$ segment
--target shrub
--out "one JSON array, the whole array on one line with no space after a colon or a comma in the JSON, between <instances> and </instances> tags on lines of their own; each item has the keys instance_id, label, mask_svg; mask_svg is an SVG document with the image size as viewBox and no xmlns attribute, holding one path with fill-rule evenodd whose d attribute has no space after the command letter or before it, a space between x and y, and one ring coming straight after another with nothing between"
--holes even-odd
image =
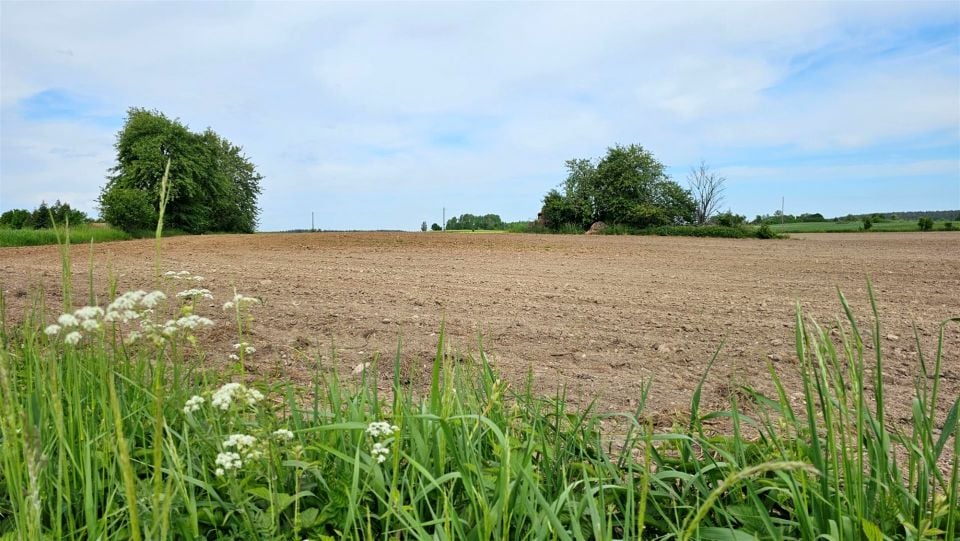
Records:
<instances>
[{"instance_id":1,"label":"shrub","mask_svg":"<svg viewBox=\"0 0 960 541\"><path fill-rule=\"evenodd\" d=\"M955 228L953 222L949 221L948 221L944 223L944 230L947 231L951 231L955 230Z\"/></svg>"},{"instance_id":2,"label":"shrub","mask_svg":"<svg viewBox=\"0 0 960 541\"><path fill-rule=\"evenodd\" d=\"M865 217L863 220L863 230L870 230L873 224L873 220L869 217Z\"/></svg>"},{"instance_id":3,"label":"shrub","mask_svg":"<svg viewBox=\"0 0 960 541\"><path fill-rule=\"evenodd\" d=\"M434 231L441 231L442 229L442 228L439 224L435 223L434 222L431 226L431 230Z\"/></svg>"},{"instance_id":4,"label":"shrub","mask_svg":"<svg viewBox=\"0 0 960 541\"><path fill-rule=\"evenodd\" d=\"M933 229L934 223L932 219L928 217L921 217L918 221L918 225L921 231L929 231Z\"/></svg>"},{"instance_id":5,"label":"shrub","mask_svg":"<svg viewBox=\"0 0 960 541\"><path fill-rule=\"evenodd\" d=\"M715 221L717 225L728 227L737 227L746 223L746 216L736 214L730 211L729 211L716 215Z\"/></svg>"},{"instance_id":6,"label":"shrub","mask_svg":"<svg viewBox=\"0 0 960 541\"><path fill-rule=\"evenodd\" d=\"M144 230L148 230L157 223L157 212L151 203L149 195L144 191L133 189L116 188L104 192L100 199L102 213L104 220L113 226L129 233Z\"/></svg>"},{"instance_id":7,"label":"shrub","mask_svg":"<svg viewBox=\"0 0 960 541\"><path fill-rule=\"evenodd\" d=\"M779 235L770 228L769 224L762 224L757 230L755 234L757 238L762 239L768 239L779 238Z\"/></svg>"}]
</instances>

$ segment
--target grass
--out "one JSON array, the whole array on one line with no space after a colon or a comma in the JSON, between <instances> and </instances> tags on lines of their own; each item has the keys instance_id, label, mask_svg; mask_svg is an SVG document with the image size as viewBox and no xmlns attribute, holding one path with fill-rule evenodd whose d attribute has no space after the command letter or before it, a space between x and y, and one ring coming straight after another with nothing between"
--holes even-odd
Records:
<instances>
[{"instance_id":1,"label":"grass","mask_svg":"<svg viewBox=\"0 0 960 541\"><path fill-rule=\"evenodd\" d=\"M0 228L0 247L12 247L57 244L57 236L54 229L6 229ZM127 240L133 237L123 231L107 227L91 227L84 226L70 229L70 242L75 244L88 243L92 241L96 243L120 240Z\"/></svg>"},{"instance_id":2,"label":"grass","mask_svg":"<svg viewBox=\"0 0 960 541\"><path fill-rule=\"evenodd\" d=\"M862 221L841 222L827 221L823 222L803 222L782 224L771 224L770 228L779 233L806 233L829 232L859 232L864 231ZM895 221L882 221L874 222L868 232L916 232L920 231L917 220L897 220ZM934 223L934 231L944 230L947 222L939 221ZM959 224L952 222L956 226L960 226Z\"/></svg>"},{"instance_id":3,"label":"grass","mask_svg":"<svg viewBox=\"0 0 960 541\"><path fill-rule=\"evenodd\" d=\"M824 328L796 311L796 349L803 382L803 401L794 405L770 368L778 393L769 397L749 388L733 394L725 411L700 411L700 395L709 367L690 398L688 419L668 430L655 430L642 410L653 384L646 381L635 411L615 414L569 410L563 391L552 397L535 396L529 384L514 387L500 379L481 350L474 358L449 355L442 329L430 373L411 373L400 364L400 348L385 372L393 374L389 393L380 389L380 359L374 359L358 384L339 380L336 370L304 352L299 361L314 367L313 384L301 388L283 381L249 379L243 367L257 344L246 344L258 301L239 295L227 303L221 326L236 329L237 362L227 370L207 371L209 361L202 348L201 291L178 298L173 278L165 278L168 295L87 291L87 303L116 298L104 313L91 309L76 313L77 324L36 298L19 325L9 323L0 287L0 538L19 539L665 539L866 539L955 539L960 532L958 398L941 396L944 328L960 318L942 323L934 359L921 358L908 428L895 430L885 411L879 316L874 305L869 339L841 294L845 320ZM722 420L731 430L718 436L703 427ZM605 433L602 422L615 419L622 430ZM945 403L950 413L939 423L936 413ZM427 381L426 390L403 381Z\"/></svg>"}]
</instances>

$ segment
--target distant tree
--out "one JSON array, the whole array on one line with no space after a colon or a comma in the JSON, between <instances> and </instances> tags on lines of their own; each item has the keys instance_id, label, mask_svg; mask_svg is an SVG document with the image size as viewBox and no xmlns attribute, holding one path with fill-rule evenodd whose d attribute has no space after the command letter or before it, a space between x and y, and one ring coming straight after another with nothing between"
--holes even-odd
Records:
<instances>
[{"instance_id":1,"label":"distant tree","mask_svg":"<svg viewBox=\"0 0 960 541\"><path fill-rule=\"evenodd\" d=\"M159 202L160 182L167 159L171 159L168 207L165 211L165 226L193 233L217 231L234 232L253 232L256 227L259 210L257 203L262 177L240 148L208 129L201 133L193 133L177 120L171 120L159 112L131 107L124 125L116 138L117 165L113 167L100 196L101 212L107 221L133 216L127 212L132 205L139 207L144 199L133 197L126 189L142 192L150 206L156 210ZM142 219L127 223L109 222L126 230L141 228ZM125 206L120 209L109 208L114 202ZM114 197L113 191L122 192Z\"/></svg>"},{"instance_id":2,"label":"distant tree","mask_svg":"<svg viewBox=\"0 0 960 541\"><path fill-rule=\"evenodd\" d=\"M865 217L863 220L862 226L864 230L868 230L872 228L873 223L873 219L870 217Z\"/></svg>"},{"instance_id":3,"label":"distant tree","mask_svg":"<svg viewBox=\"0 0 960 541\"><path fill-rule=\"evenodd\" d=\"M918 225L921 231L929 231L933 229L934 223L932 219L928 217L921 217L918 221Z\"/></svg>"},{"instance_id":4,"label":"distant tree","mask_svg":"<svg viewBox=\"0 0 960 541\"><path fill-rule=\"evenodd\" d=\"M689 189L695 205L694 222L698 225L702 225L708 222L724 200L725 183L726 179L710 171L709 166L702 160L698 167L692 168L687 178Z\"/></svg>"},{"instance_id":5,"label":"distant tree","mask_svg":"<svg viewBox=\"0 0 960 541\"><path fill-rule=\"evenodd\" d=\"M0 227L14 229L19 229L23 228L25 223L31 218L31 212L25 209L14 209L4 212L0 217Z\"/></svg>"},{"instance_id":6,"label":"distant tree","mask_svg":"<svg viewBox=\"0 0 960 541\"><path fill-rule=\"evenodd\" d=\"M440 231L443 229L442 228L439 224L435 223L433 223L430 227L432 231Z\"/></svg>"},{"instance_id":7,"label":"distant tree","mask_svg":"<svg viewBox=\"0 0 960 541\"><path fill-rule=\"evenodd\" d=\"M69 204L60 202L58 199L53 206L49 209L54 221L59 225L68 224L72 226L86 224L92 220L84 212L71 208Z\"/></svg>"},{"instance_id":8,"label":"distant tree","mask_svg":"<svg viewBox=\"0 0 960 541\"><path fill-rule=\"evenodd\" d=\"M744 225L746 222L746 216L736 214L729 210L727 211L716 215L715 220L717 225L729 227L738 227Z\"/></svg>"},{"instance_id":9,"label":"distant tree","mask_svg":"<svg viewBox=\"0 0 960 541\"><path fill-rule=\"evenodd\" d=\"M428 226L426 221L423 221L421 225L421 230L422 232L426 232L428 230Z\"/></svg>"},{"instance_id":10,"label":"distant tree","mask_svg":"<svg viewBox=\"0 0 960 541\"><path fill-rule=\"evenodd\" d=\"M41 229L50 228L52 225L50 213L50 208L45 201L42 201L40 205L32 212L30 217L25 224L25 228Z\"/></svg>"}]
</instances>

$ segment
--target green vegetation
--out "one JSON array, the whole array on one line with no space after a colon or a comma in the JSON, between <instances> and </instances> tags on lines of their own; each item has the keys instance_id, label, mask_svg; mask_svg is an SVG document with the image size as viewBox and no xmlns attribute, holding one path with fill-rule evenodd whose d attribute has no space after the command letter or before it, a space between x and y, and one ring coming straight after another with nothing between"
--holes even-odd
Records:
<instances>
[{"instance_id":1,"label":"green vegetation","mask_svg":"<svg viewBox=\"0 0 960 541\"><path fill-rule=\"evenodd\" d=\"M642 229L634 229L620 225L606 227L602 232L603 234L624 235L681 236L726 238L759 238L763 239L778 238L782 236L775 233L766 226L757 227L712 225L696 226L691 225L679 226L665 226Z\"/></svg>"},{"instance_id":2,"label":"green vegetation","mask_svg":"<svg viewBox=\"0 0 960 541\"><path fill-rule=\"evenodd\" d=\"M452 217L447 221L445 229L449 231L454 230L503 230L506 226L498 214L488 214L481 216L477 216L470 214L464 214L458 217Z\"/></svg>"},{"instance_id":3,"label":"green vegetation","mask_svg":"<svg viewBox=\"0 0 960 541\"><path fill-rule=\"evenodd\" d=\"M231 232L250 233L255 230L260 209L256 206L262 178L251 161L242 152L242 148L234 145L209 129L201 133L193 133L177 120L171 120L159 112L131 107L124 126L116 138L117 163L101 193L100 202L104 219L116 227L131 232L155 224L160 207L161 178L168 160L170 181L165 221L167 226L193 234L212 232Z\"/></svg>"},{"instance_id":4,"label":"green vegetation","mask_svg":"<svg viewBox=\"0 0 960 541\"><path fill-rule=\"evenodd\" d=\"M648 151L639 145L617 146L608 148L606 156L596 161L578 159L566 161L568 176L562 185L563 191L552 190L544 197L541 218L546 227L555 231L572 226L582 232L595 222L601 221L609 225L621 225L637 229L691 223L695 220L696 205L689 191L682 188L667 176L663 165Z\"/></svg>"},{"instance_id":5,"label":"green vegetation","mask_svg":"<svg viewBox=\"0 0 960 541\"><path fill-rule=\"evenodd\" d=\"M796 348L804 395L795 407L771 366L776 395L766 396L751 388L739 388L724 411L701 411L700 392L710 367L691 396L688 417L667 430L654 429L643 408L652 383L644 384L636 411L619 414L569 410L563 392L551 398L534 396L529 385L515 389L498 377L482 352L475 358L450 355L441 329L437 353L428 375L403 372L397 351L390 393L382 392L376 358L355 386L338 380L336 371L315 362L313 384L303 389L286 382L252 380L243 368L257 346L247 342L259 300L238 294L224 304L227 320L216 323L202 315L211 293L190 286L194 277L183 271L163 273L165 292L86 292L86 307L73 310L68 251L64 249L63 314L36 301L18 326L9 323L0 287L0 537L27 539L642 539L955 539L959 532L960 397L941 397L944 329L952 320L942 323L934 358L921 358L908 430L894 430L885 412L881 329L875 303L870 350L846 299L839 297L848 321L824 328L796 313ZM201 329L217 324L236 329L236 363L231 369L206 372ZM704 427L719 421L729 427L724 436ZM401 381L428 381L426 393ZM174 296L175 279L192 288ZM937 418L945 399L950 413Z\"/></svg>"},{"instance_id":6,"label":"green vegetation","mask_svg":"<svg viewBox=\"0 0 960 541\"><path fill-rule=\"evenodd\" d=\"M57 200L54 205L50 206L43 202L31 212L25 209L15 209L9 210L0 215L0 230L7 229L43 229L52 227L54 220L59 224L69 223L76 226L80 226L89 223L90 219L84 212L71 208L69 204Z\"/></svg>"},{"instance_id":7,"label":"green vegetation","mask_svg":"<svg viewBox=\"0 0 960 541\"><path fill-rule=\"evenodd\" d=\"M30 246L54 244L58 243L56 231L52 229L6 229L0 228L0 247ZM95 227L84 226L76 228L71 228L69 232L70 242L76 244L92 242L96 243L129 239L133 237L126 232L108 227Z\"/></svg>"},{"instance_id":8,"label":"green vegetation","mask_svg":"<svg viewBox=\"0 0 960 541\"><path fill-rule=\"evenodd\" d=\"M779 233L808 233L831 232L858 232L867 229L872 232L915 232L921 230L918 221L906 220L894 220L876 221L871 219L871 225L868 229L863 221L842 221L804 222L786 223L782 225L778 223L768 223L771 229ZM931 220L929 223L933 230L953 230L952 226L947 226L947 222L935 222Z\"/></svg>"},{"instance_id":9,"label":"green vegetation","mask_svg":"<svg viewBox=\"0 0 960 541\"><path fill-rule=\"evenodd\" d=\"M927 217L922 217L918 219L917 227L922 231L930 231L934 228L934 223L932 219Z\"/></svg>"}]
</instances>

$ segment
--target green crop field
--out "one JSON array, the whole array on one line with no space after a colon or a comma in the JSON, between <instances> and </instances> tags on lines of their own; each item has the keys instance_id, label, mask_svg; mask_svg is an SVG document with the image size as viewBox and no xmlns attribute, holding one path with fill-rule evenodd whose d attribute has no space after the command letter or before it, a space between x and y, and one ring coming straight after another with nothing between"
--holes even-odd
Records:
<instances>
[{"instance_id":1,"label":"green crop field","mask_svg":"<svg viewBox=\"0 0 960 541\"><path fill-rule=\"evenodd\" d=\"M823 222L803 222L780 224L772 224L771 228L778 233L808 233L831 232L859 232L864 230L862 221L838 222L827 221ZM884 221L874 222L868 232L911 232L920 231L917 221L897 220L895 221ZM946 221L936 221L934 225L934 231L945 230ZM960 228L960 224L954 223L955 227Z\"/></svg>"},{"instance_id":2,"label":"green crop field","mask_svg":"<svg viewBox=\"0 0 960 541\"><path fill-rule=\"evenodd\" d=\"M0 247L12 247L57 244L57 233L52 229L0 229ZM108 227L79 227L70 229L70 242L76 244L93 242L97 243L118 240L126 240L132 238L128 233Z\"/></svg>"}]
</instances>

